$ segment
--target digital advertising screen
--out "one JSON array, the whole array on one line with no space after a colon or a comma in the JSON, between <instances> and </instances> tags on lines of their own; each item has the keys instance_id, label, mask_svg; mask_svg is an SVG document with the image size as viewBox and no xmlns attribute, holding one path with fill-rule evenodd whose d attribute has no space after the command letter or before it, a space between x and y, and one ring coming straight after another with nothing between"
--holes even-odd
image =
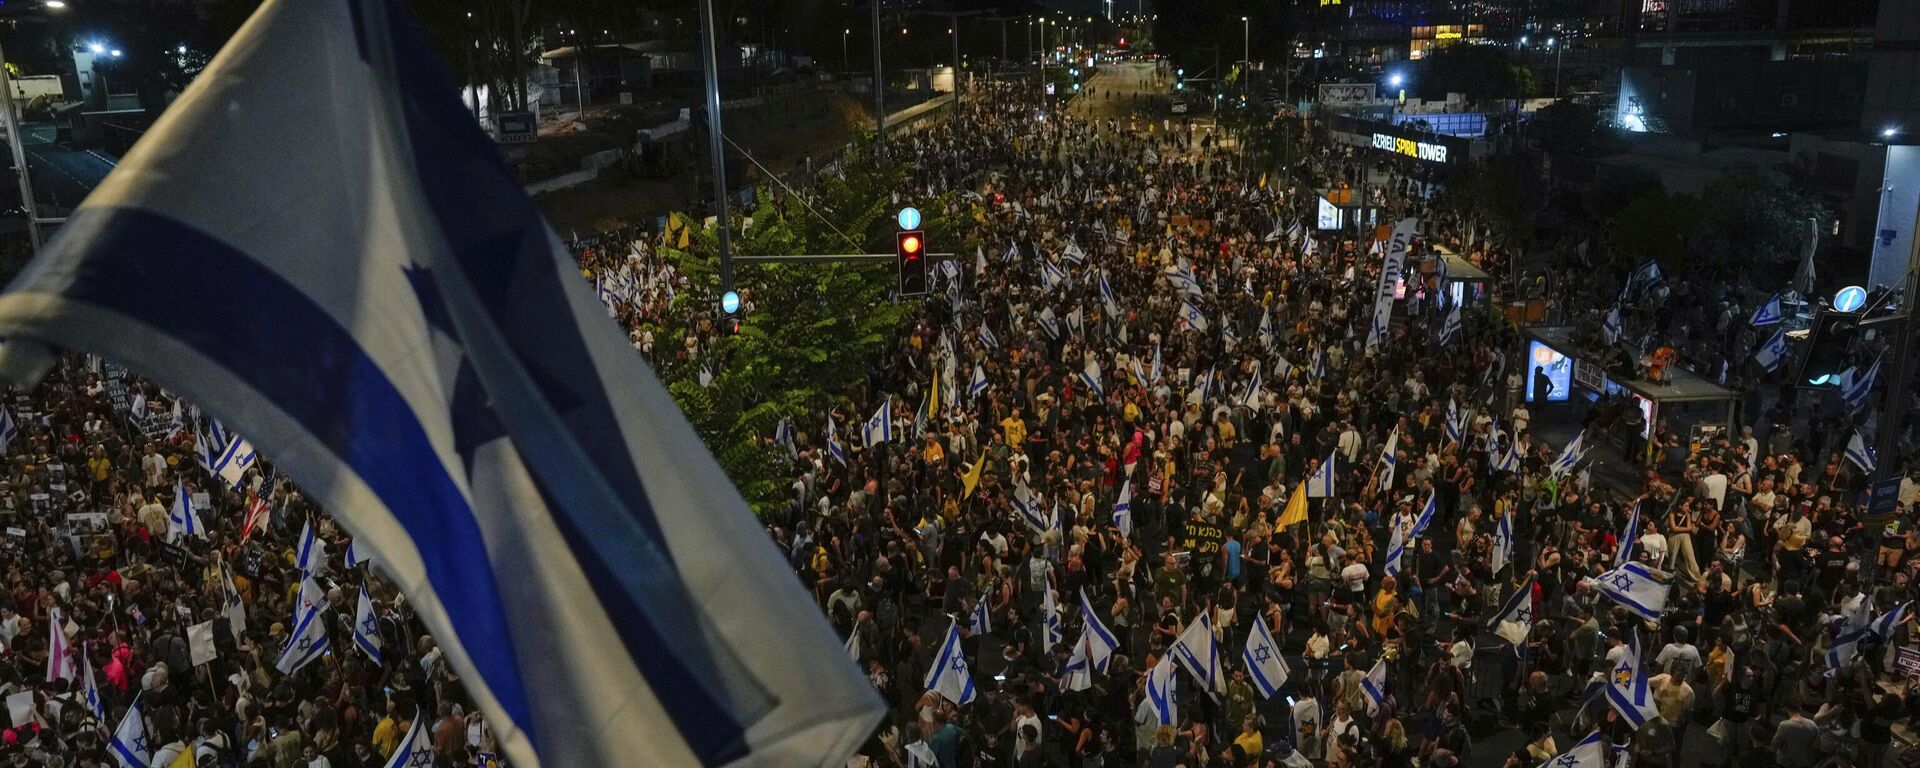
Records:
<instances>
[{"instance_id":1,"label":"digital advertising screen","mask_svg":"<svg viewBox=\"0 0 1920 768\"><path fill-rule=\"evenodd\" d=\"M1572 360L1550 347L1538 341L1530 341L1527 358L1527 370L1525 374L1525 397L1528 402L1564 402L1569 399L1572 379ZM1543 373L1552 386L1549 392L1539 393L1535 391L1539 373Z\"/></svg>"}]
</instances>

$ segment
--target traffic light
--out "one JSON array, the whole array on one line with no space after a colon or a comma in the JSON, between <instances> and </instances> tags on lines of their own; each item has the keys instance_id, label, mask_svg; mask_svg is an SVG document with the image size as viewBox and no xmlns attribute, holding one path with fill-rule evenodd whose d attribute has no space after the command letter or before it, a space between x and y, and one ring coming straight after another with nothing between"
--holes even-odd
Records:
<instances>
[{"instance_id":1,"label":"traffic light","mask_svg":"<svg viewBox=\"0 0 1920 768\"><path fill-rule=\"evenodd\" d=\"M719 301L720 318L719 329L722 334L731 336L739 334L744 318L744 314L740 296L736 291L729 290L723 293Z\"/></svg>"},{"instance_id":2,"label":"traffic light","mask_svg":"<svg viewBox=\"0 0 1920 768\"><path fill-rule=\"evenodd\" d=\"M929 290L929 273L925 249L924 230L913 229L898 232L896 238L896 251L899 280L899 293L903 296L914 296L926 294Z\"/></svg>"}]
</instances>

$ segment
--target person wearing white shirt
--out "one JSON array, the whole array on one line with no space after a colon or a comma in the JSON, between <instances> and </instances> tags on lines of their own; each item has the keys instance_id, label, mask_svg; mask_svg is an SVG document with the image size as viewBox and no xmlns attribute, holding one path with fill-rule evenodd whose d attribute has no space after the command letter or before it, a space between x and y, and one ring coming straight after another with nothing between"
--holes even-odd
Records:
<instances>
[{"instance_id":1,"label":"person wearing white shirt","mask_svg":"<svg viewBox=\"0 0 1920 768\"><path fill-rule=\"evenodd\" d=\"M1345 460L1350 463L1356 462L1363 446L1363 442L1359 433L1349 423L1344 425L1345 429L1340 435L1337 441L1337 448Z\"/></svg>"}]
</instances>

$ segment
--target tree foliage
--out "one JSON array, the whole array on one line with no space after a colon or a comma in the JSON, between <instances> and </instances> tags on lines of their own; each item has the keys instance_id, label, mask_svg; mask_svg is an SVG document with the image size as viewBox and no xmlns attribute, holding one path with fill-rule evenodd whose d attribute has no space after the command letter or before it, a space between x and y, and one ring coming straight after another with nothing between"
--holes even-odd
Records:
<instances>
[{"instance_id":1,"label":"tree foliage","mask_svg":"<svg viewBox=\"0 0 1920 768\"><path fill-rule=\"evenodd\" d=\"M1523 158L1504 154L1471 164L1447 190L1458 210L1470 212L1475 224L1486 224L1496 240L1506 242L1524 242L1531 236L1535 220L1544 207L1547 192L1538 174Z\"/></svg>"},{"instance_id":2,"label":"tree foliage","mask_svg":"<svg viewBox=\"0 0 1920 768\"><path fill-rule=\"evenodd\" d=\"M1420 65L1408 89L1426 99L1444 99L1447 93L1461 93L1471 100L1515 99L1524 96L1531 81L1523 68L1515 65L1504 51L1492 47L1471 45L1452 45L1430 52Z\"/></svg>"},{"instance_id":3,"label":"tree foliage","mask_svg":"<svg viewBox=\"0 0 1920 768\"><path fill-rule=\"evenodd\" d=\"M1606 240L1611 251L1629 263L1639 263L1651 260L1677 262L1690 252L1692 241L1706 231L1706 223L1700 213L1701 207L1697 198L1686 194L1671 194L1662 189L1654 189L1634 199L1618 211L1609 223Z\"/></svg>"},{"instance_id":4,"label":"tree foliage","mask_svg":"<svg viewBox=\"0 0 1920 768\"><path fill-rule=\"evenodd\" d=\"M1595 157L1618 152L1620 145L1619 136L1602 121L1596 109L1589 105L1568 101L1558 101L1535 112L1528 130L1541 150L1551 153Z\"/></svg>"}]
</instances>

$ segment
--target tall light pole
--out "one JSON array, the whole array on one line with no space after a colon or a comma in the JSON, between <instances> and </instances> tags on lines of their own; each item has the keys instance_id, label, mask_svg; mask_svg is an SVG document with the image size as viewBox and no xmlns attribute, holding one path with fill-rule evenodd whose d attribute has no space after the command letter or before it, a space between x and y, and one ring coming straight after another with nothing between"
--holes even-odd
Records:
<instances>
[{"instance_id":1,"label":"tall light pole","mask_svg":"<svg viewBox=\"0 0 1920 768\"><path fill-rule=\"evenodd\" d=\"M702 54L705 72L705 96L712 168L719 253L718 276L722 295L733 291L733 267L730 243L730 225L719 90L719 67L717 57L717 33L711 0L702 0L699 9L703 37Z\"/></svg>"},{"instance_id":2,"label":"tall light pole","mask_svg":"<svg viewBox=\"0 0 1920 768\"><path fill-rule=\"evenodd\" d=\"M848 45L848 41L851 30L848 28L844 28L842 41L843 45L843 72L850 72L850 58Z\"/></svg>"},{"instance_id":3,"label":"tall light pole","mask_svg":"<svg viewBox=\"0 0 1920 768\"><path fill-rule=\"evenodd\" d=\"M1243 22L1243 58L1241 66L1243 98L1249 93L1250 83L1250 47L1249 16L1243 16L1239 19Z\"/></svg>"},{"instance_id":4,"label":"tall light pole","mask_svg":"<svg viewBox=\"0 0 1920 768\"><path fill-rule=\"evenodd\" d=\"M872 28L874 68L873 81L876 127L875 141L877 146L885 144L886 116L884 101L884 81L882 55L883 38L881 29L880 0L870 0L872 11Z\"/></svg>"},{"instance_id":5,"label":"tall light pole","mask_svg":"<svg viewBox=\"0 0 1920 768\"><path fill-rule=\"evenodd\" d=\"M1548 46L1555 51L1555 72L1553 96L1556 100L1559 95L1560 86L1561 64L1561 59L1565 46L1557 46L1557 37L1549 37L1548 42Z\"/></svg>"}]
</instances>

